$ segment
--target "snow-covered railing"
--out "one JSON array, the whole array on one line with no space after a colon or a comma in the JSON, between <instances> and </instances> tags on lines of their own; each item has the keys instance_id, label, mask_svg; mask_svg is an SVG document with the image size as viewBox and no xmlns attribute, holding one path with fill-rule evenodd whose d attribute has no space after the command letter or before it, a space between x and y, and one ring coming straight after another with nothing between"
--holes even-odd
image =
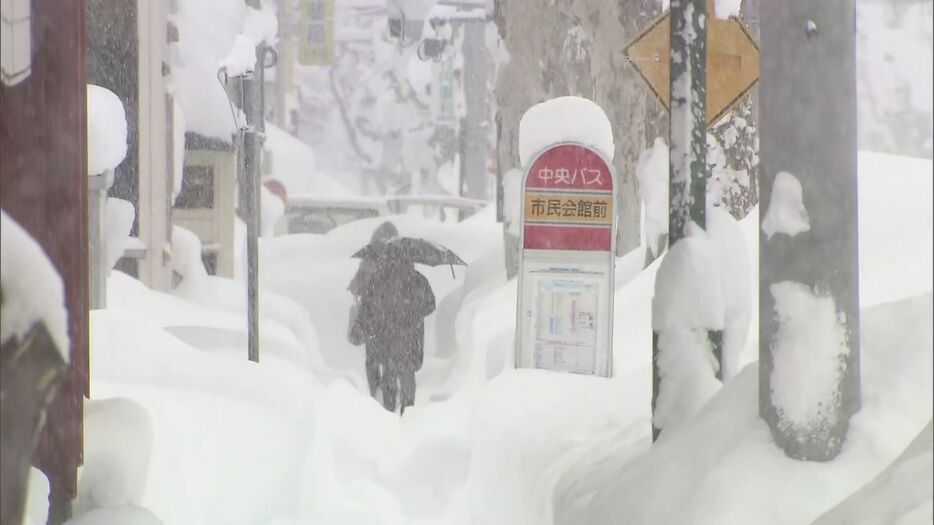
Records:
<instances>
[{"instance_id":1,"label":"snow-covered railing","mask_svg":"<svg viewBox=\"0 0 934 525\"><path fill-rule=\"evenodd\" d=\"M444 220L444 210L452 208L456 211L459 221L475 213L487 205L486 201L457 196L445 195L407 195L402 196L387 197L387 202L393 213L400 214L406 213L407 209L412 206L425 206L437 209L441 219Z\"/></svg>"}]
</instances>

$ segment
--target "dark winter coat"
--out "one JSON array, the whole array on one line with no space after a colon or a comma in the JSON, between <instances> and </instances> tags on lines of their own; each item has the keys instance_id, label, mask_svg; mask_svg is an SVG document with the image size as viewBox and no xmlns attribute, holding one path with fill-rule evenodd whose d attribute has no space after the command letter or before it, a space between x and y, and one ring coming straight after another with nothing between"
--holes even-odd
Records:
<instances>
[{"instance_id":1,"label":"dark winter coat","mask_svg":"<svg viewBox=\"0 0 934 525\"><path fill-rule=\"evenodd\" d=\"M396 366L411 370L421 369L424 355L424 318L435 310L435 298L427 279L415 270L414 266L392 250L388 250L368 271L369 275L365 280L360 298L360 308L356 322L360 330L380 351L388 354L381 357Z\"/></svg>"}]
</instances>

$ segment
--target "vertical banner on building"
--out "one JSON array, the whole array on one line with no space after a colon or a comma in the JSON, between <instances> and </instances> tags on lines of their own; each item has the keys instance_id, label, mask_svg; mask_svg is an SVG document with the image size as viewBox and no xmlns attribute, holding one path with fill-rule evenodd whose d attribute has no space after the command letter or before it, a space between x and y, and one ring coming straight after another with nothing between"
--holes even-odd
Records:
<instances>
[{"instance_id":1,"label":"vertical banner on building","mask_svg":"<svg viewBox=\"0 0 934 525\"><path fill-rule=\"evenodd\" d=\"M299 62L303 65L328 65L332 63L334 52L334 0L301 0L301 28Z\"/></svg>"},{"instance_id":2,"label":"vertical banner on building","mask_svg":"<svg viewBox=\"0 0 934 525\"><path fill-rule=\"evenodd\" d=\"M607 377L612 375L612 341L615 235L617 208L611 164L588 146L564 143L549 147L533 159L524 175L522 197L521 254L520 258L517 321L516 366Z\"/></svg>"},{"instance_id":3,"label":"vertical banner on building","mask_svg":"<svg viewBox=\"0 0 934 525\"><path fill-rule=\"evenodd\" d=\"M432 108L436 124L448 126L454 126L457 118L455 107L455 94L456 84L454 80L454 69L453 58L448 54L444 54L442 59L432 63L432 91L433 95Z\"/></svg>"}]
</instances>

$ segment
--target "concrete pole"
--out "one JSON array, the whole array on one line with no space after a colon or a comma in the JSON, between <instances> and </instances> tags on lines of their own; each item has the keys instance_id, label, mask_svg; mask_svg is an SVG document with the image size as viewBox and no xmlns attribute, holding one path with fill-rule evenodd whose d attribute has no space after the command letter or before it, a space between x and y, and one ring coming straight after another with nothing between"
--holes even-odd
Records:
<instances>
[{"instance_id":1,"label":"concrete pole","mask_svg":"<svg viewBox=\"0 0 934 525\"><path fill-rule=\"evenodd\" d=\"M794 235L776 233L769 238L760 231L760 285L759 410L777 443L790 458L824 462L837 456L846 437L849 419L860 408L859 361L859 313L857 211L857 141L855 29L855 0L798 0L793 2L773 1L761 2L760 159L762 216L766 216L777 174L783 170L799 179L811 229ZM816 296L833 300L847 346L835 384L824 389L833 394L822 400L823 415L803 426L791 423L779 410L773 399L773 374L776 370L775 353L779 330L772 285L783 282L801 283Z\"/></svg>"},{"instance_id":2,"label":"concrete pole","mask_svg":"<svg viewBox=\"0 0 934 525\"><path fill-rule=\"evenodd\" d=\"M705 228L706 190L706 56L708 20L706 0L672 0L670 4L670 104L671 112L669 132L670 159L669 164L669 241L672 245L686 236L688 224L692 222ZM654 416L657 399L662 386L658 365L659 353L658 343L659 335L656 331L653 335L653 379L652 408ZM716 355L721 335L711 332L711 343ZM661 430L653 424L653 440L657 438Z\"/></svg>"}]
</instances>

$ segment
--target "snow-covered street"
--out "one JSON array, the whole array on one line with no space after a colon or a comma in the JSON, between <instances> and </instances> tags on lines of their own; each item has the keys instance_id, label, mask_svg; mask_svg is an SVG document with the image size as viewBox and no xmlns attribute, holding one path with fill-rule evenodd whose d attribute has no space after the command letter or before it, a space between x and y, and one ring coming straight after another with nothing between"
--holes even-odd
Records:
<instances>
[{"instance_id":1,"label":"snow-covered street","mask_svg":"<svg viewBox=\"0 0 934 525\"><path fill-rule=\"evenodd\" d=\"M934 525L934 0L0 0L0 458L1 525Z\"/></svg>"},{"instance_id":2,"label":"snow-covered street","mask_svg":"<svg viewBox=\"0 0 934 525\"><path fill-rule=\"evenodd\" d=\"M362 349L346 343L344 332L351 297L344 289L357 263L347 255L366 240L377 221L360 221L327 234L278 237L264 243L263 358L258 365L244 360L243 305L223 298L242 283L208 276L200 293L159 294L117 271L108 279L109 306L92 314L92 394L86 410L86 465L82 468L78 506L141 505L168 523L286 524L297 523L617 523L806 523L838 504L890 464L932 418L931 270L932 242L930 163L863 151L860 181L864 400L840 459L830 464L802 464L786 458L772 443L757 413L756 320L740 359L744 366L704 408L673 435L650 448L651 340L650 314L653 279L659 262L622 279L616 293L615 378L603 379L511 368L516 285L485 259L503 256L495 241L496 225L488 213L449 227L407 217L396 219L401 231L441 239L464 250L467 269L426 271L440 299L454 302L431 317L426 364L420 373L417 404L401 418L385 411L366 393ZM914 524L930 519L931 499L923 493L907 502L882 496L877 524L905 515ZM756 240L756 211L740 223L751 254Z\"/></svg>"}]
</instances>

